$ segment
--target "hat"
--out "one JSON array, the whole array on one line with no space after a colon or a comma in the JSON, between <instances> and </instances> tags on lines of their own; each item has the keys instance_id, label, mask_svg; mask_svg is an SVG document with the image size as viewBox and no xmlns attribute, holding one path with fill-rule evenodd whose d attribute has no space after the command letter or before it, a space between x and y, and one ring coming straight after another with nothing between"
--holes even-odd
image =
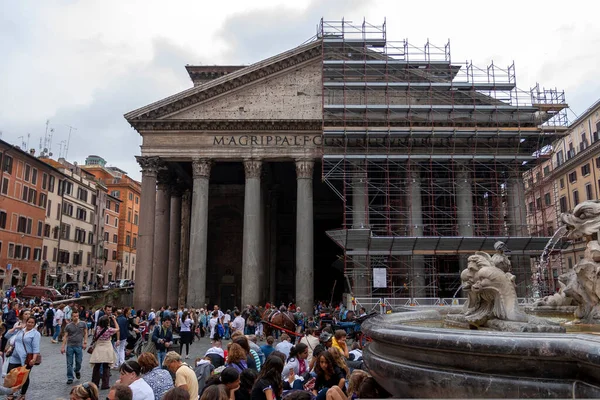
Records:
<instances>
[{"instance_id":1,"label":"hat","mask_svg":"<svg viewBox=\"0 0 600 400\"><path fill-rule=\"evenodd\" d=\"M332 337L333 335L330 333L326 331L323 331L320 335L319 340L321 341L319 342L325 343L329 341Z\"/></svg>"}]
</instances>

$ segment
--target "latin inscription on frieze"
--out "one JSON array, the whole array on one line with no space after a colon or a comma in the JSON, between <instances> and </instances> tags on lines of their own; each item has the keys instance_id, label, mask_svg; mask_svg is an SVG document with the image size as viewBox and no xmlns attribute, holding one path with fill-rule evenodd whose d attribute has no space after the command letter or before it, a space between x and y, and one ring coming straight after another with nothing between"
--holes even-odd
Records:
<instances>
[{"instance_id":1,"label":"latin inscription on frieze","mask_svg":"<svg viewBox=\"0 0 600 400\"><path fill-rule=\"evenodd\" d=\"M213 146L263 146L267 147L274 146L320 146L322 143L322 136L318 135L222 135L213 137Z\"/></svg>"}]
</instances>

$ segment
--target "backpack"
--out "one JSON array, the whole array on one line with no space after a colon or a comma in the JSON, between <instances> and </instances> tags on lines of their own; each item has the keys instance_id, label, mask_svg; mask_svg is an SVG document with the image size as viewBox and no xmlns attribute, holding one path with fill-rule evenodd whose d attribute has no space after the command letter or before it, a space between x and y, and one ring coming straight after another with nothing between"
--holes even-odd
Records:
<instances>
[{"instance_id":1,"label":"backpack","mask_svg":"<svg viewBox=\"0 0 600 400\"><path fill-rule=\"evenodd\" d=\"M225 331L223 325L219 322L216 326L216 332L219 337L219 338L223 338L225 333Z\"/></svg>"},{"instance_id":2,"label":"backpack","mask_svg":"<svg viewBox=\"0 0 600 400\"><path fill-rule=\"evenodd\" d=\"M53 320L54 316L54 310L51 308L49 308L46 313L46 320L50 320L49 321Z\"/></svg>"}]
</instances>

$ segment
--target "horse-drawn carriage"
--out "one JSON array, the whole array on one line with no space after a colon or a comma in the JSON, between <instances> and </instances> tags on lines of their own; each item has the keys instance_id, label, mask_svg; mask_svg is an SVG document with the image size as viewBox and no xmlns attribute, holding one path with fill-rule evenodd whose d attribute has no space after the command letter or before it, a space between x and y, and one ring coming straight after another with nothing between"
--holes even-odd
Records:
<instances>
[{"instance_id":1,"label":"horse-drawn carriage","mask_svg":"<svg viewBox=\"0 0 600 400\"><path fill-rule=\"evenodd\" d=\"M327 328L333 332L341 328L346 331L348 339L353 339L362 344L364 343L360 324L370 317L378 313L374 312L357 318L355 312L351 310L345 311L324 309L319 314L319 323L317 333ZM265 335L270 335L273 330L281 330L293 335L297 333L297 322L293 313L287 311L283 311L271 309L272 310L266 310L262 317L263 322L265 325Z\"/></svg>"}]
</instances>

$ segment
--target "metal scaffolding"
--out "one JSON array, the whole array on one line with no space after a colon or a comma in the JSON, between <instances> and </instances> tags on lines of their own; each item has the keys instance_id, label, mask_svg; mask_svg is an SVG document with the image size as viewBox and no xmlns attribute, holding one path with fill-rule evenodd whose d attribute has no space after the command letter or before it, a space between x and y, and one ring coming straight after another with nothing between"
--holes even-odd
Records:
<instances>
[{"instance_id":1,"label":"metal scaffolding","mask_svg":"<svg viewBox=\"0 0 600 400\"><path fill-rule=\"evenodd\" d=\"M495 241L503 241L512 252L513 274L517 275L520 296L531 294L532 271L530 257L541 253L549 239L546 231L530 232L525 207L525 192L522 173L548 158L543 150L564 133L566 120L564 92L542 89L537 85L528 92L517 89L514 63L505 69L492 64L485 68L478 68L470 62L459 64L451 61L450 42L438 47L429 42L418 48L406 40L394 42L387 40L386 25L354 24L349 21L320 21L317 38L322 42L323 179L344 202L343 227L327 234L344 249L345 273L354 296L452 297L460 289L460 270L465 267L467 256L478 250L493 252Z\"/></svg>"}]
</instances>

